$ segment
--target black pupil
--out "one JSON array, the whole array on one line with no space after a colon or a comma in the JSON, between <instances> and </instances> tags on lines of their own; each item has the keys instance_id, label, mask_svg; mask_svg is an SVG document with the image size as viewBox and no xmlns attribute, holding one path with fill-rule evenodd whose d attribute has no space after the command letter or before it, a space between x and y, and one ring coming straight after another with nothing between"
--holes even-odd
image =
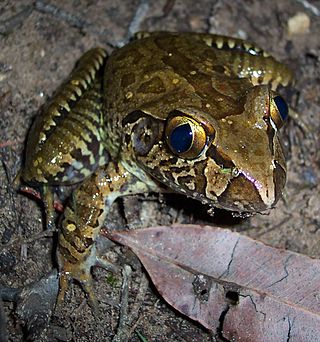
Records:
<instances>
[{"instance_id":1,"label":"black pupil","mask_svg":"<svg viewBox=\"0 0 320 342\"><path fill-rule=\"evenodd\" d=\"M282 97L280 96L276 96L274 99L274 101L277 106L279 112L283 121L287 119L288 115L288 107L286 103Z\"/></svg>"},{"instance_id":2,"label":"black pupil","mask_svg":"<svg viewBox=\"0 0 320 342\"><path fill-rule=\"evenodd\" d=\"M188 151L191 146L193 138L193 135L192 130L190 124L186 123L179 126L174 129L171 134L170 139L170 145L172 148L176 153L182 153Z\"/></svg>"}]
</instances>

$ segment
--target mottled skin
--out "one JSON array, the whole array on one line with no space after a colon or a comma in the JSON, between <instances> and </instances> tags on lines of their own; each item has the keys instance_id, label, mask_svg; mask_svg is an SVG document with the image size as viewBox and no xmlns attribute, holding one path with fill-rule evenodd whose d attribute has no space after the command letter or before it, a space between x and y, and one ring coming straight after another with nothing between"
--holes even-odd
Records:
<instances>
[{"instance_id":1,"label":"mottled skin","mask_svg":"<svg viewBox=\"0 0 320 342\"><path fill-rule=\"evenodd\" d=\"M71 185L82 181L96 170L99 165L106 165L108 158L105 146L105 131L103 127L102 94L102 77L106 56L106 52L102 49L93 49L84 54L69 77L59 88L51 100L44 108L41 115L37 116L30 130L27 142L25 164L21 172L22 179L30 185L42 185L43 199L46 205L47 213L47 224L49 228L53 225L54 215L52 186Z\"/></svg>"},{"instance_id":2,"label":"mottled skin","mask_svg":"<svg viewBox=\"0 0 320 342\"><path fill-rule=\"evenodd\" d=\"M250 43L235 39L205 34L179 34L160 32L138 34L138 39L115 51L106 59L102 49L93 49L81 60L73 73L51 102L59 114L50 114L48 108L30 131L37 137L29 141L22 178L27 182L44 184L48 195L52 185L82 183L74 192L64 213L60 228L58 257L61 273L61 300L68 285L68 278L74 278L80 281L94 305L90 271L91 266L98 265L113 269L112 265L97 258L94 242L112 204L117 197L166 189L187 195L210 205L240 212L259 212L273 207L279 198L285 183L286 173L285 162L276 130L283 124L275 100L274 91L279 84L286 85L292 81L292 74L286 67ZM176 128L183 123L192 128L192 143L187 151L178 151L170 142ZM48 223L52 222L52 196L47 195ZM75 97L73 84L83 84ZM48 144L57 146L54 153Z\"/></svg>"}]
</instances>

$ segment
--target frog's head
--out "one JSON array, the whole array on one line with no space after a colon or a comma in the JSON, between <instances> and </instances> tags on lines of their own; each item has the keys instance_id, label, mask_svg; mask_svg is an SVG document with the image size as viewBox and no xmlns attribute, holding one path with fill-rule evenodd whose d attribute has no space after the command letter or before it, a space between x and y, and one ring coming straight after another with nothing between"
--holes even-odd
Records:
<instances>
[{"instance_id":1,"label":"frog's head","mask_svg":"<svg viewBox=\"0 0 320 342\"><path fill-rule=\"evenodd\" d=\"M274 206L281 195L286 179L286 171L285 162L277 131L281 126L288 113L287 105L281 97L270 90L268 86L258 86L249 88L238 102L241 109L238 113L218 113L204 102L201 107L179 105L160 119L149 110L143 110L136 112L126 124L131 124L131 136L127 135L137 163L142 169L170 188L206 203L229 210L253 212L265 210Z\"/></svg>"}]
</instances>

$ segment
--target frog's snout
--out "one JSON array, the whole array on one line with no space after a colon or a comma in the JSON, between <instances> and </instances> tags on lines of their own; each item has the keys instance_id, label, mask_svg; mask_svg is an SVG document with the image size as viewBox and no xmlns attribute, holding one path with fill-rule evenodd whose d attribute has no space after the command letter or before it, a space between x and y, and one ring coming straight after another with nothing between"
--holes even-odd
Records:
<instances>
[{"instance_id":1,"label":"frog's snout","mask_svg":"<svg viewBox=\"0 0 320 342\"><path fill-rule=\"evenodd\" d=\"M261 212L273 207L281 197L283 189L285 185L286 177L286 171L279 165L275 165L273 172L269 176L264 179L258 179L254 178L242 170L238 176L231 180L226 189L218 198L218 202L221 207L236 211Z\"/></svg>"}]
</instances>

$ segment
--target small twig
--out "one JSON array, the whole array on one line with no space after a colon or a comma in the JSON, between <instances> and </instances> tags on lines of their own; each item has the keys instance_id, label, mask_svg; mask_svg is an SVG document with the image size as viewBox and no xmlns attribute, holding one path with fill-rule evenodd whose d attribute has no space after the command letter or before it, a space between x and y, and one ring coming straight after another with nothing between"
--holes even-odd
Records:
<instances>
[{"instance_id":1,"label":"small twig","mask_svg":"<svg viewBox=\"0 0 320 342\"><path fill-rule=\"evenodd\" d=\"M133 307L130 313L130 317L131 321L130 324L132 327L130 331L130 336L133 334L136 329L136 328L139 323L139 321L138 317L140 309L144 301L147 290L149 286L149 282L147 276L143 273L142 273L140 281L138 293L136 297L134 302ZM132 325L132 323L133 321L135 321L136 322Z\"/></svg>"},{"instance_id":2,"label":"small twig","mask_svg":"<svg viewBox=\"0 0 320 342\"><path fill-rule=\"evenodd\" d=\"M53 230L46 230L34 235L29 238L25 238L19 237L14 239L8 243L1 246L0 247L0 252L2 252L15 245L21 244L20 245L24 244L28 244L33 242L42 238L51 238L54 234L57 231L52 229Z\"/></svg>"},{"instance_id":3,"label":"small twig","mask_svg":"<svg viewBox=\"0 0 320 342\"><path fill-rule=\"evenodd\" d=\"M140 0L135 12L129 25L128 28L126 36L122 40L118 42L117 47L121 47L127 43L132 36L138 31L143 20L144 20L147 13L149 9L149 1L147 0Z\"/></svg>"},{"instance_id":4,"label":"small twig","mask_svg":"<svg viewBox=\"0 0 320 342\"><path fill-rule=\"evenodd\" d=\"M21 211L17 210L17 208L14 194L14 190L11 185L12 183L12 177L10 169L4 160L1 160L2 166L4 170L6 177L7 185L6 185L8 190L7 190L11 203L11 207L13 212L14 218L14 222L19 225L18 226L18 230L17 228L16 231L19 237L20 237L22 233L21 230L21 226L17 223L20 222Z\"/></svg>"},{"instance_id":5,"label":"small twig","mask_svg":"<svg viewBox=\"0 0 320 342\"><path fill-rule=\"evenodd\" d=\"M54 5L45 3L46 2L40 1L36 1L35 4L35 9L39 12L47 14L51 14L54 17L62 20L66 22L72 26L81 29L88 25L86 21L67 12L61 9Z\"/></svg>"},{"instance_id":6,"label":"small twig","mask_svg":"<svg viewBox=\"0 0 320 342\"><path fill-rule=\"evenodd\" d=\"M270 228L263 231L256 235L257 238L260 238L265 235L269 233L278 229L283 226L285 222L289 222L291 218L285 217L283 220L276 225L271 225L271 227ZM249 229L253 229L257 227L253 227Z\"/></svg>"},{"instance_id":7,"label":"small twig","mask_svg":"<svg viewBox=\"0 0 320 342\"><path fill-rule=\"evenodd\" d=\"M5 20L1 21L0 22L0 34L4 35L10 33L16 27L22 24L25 19L32 13L33 7L29 5L30 6L25 6L20 12Z\"/></svg>"},{"instance_id":8,"label":"small twig","mask_svg":"<svg viewBox=\"0 0 320 342\"><path fill-rule=\"evenodd\" d=\"M128 34L130 37L139 30L141 23L145 17L149 9L149 1L147 0L140 0L139 4L131 21L128 28Z\"/></svg>"},{"instance_id":9,"label":"small twig","mask_svg":"<svg viewBox=\"0 0 320 342\"><path fill-rule=\"evenodd\" d=\"M9 90L7 91L6 91L0 95L0 108L1 112L5 110L9 106L12 94L10 90ZM0 79L5 74L12 70L12 66L0 62ZM15 141L16 143L16 140Z\"/></svg>"},{"instance_id":10,"label":"small twig","mask_svg":"<svg viewBox=\"0 0 320 342\"><path fill-rule=\"evenodd\" d=\"M0 335L0 342L7 342L8 340L8 338L6 326L6 316L3 307L3 303L1 299L0 300Z\"/></svg>"},{"instance_id":11,"label":"small twig","mask_svg":"<svg viewBox=\"0 0 320 342\"><path fill-rule=\"evenodd\" d=\"M295 1L303 5L303 7L309 10L315 15L318 16L320 16L320 9L319 9L315 6L313 5L309 2L305 0L297 0Z\"/></svg>"},{"instance_id":12,"label":"small twig","mask_svg":"<svg viewBox=\"0 0 320 342\"><path fill-rule=\"evenodd\" d=\"M116 335L113 337L112 342L123 342L128 340L128 328L127 324L128 316L128 301L129 287L129 283L131 280L131 274L132 270L130 266L126 265L125 265L123 269L123 281L121 295L121 304L120 309L118 326Z\"/></svg>"},{"instance_id":13,"label":"small twig","mask_svg":"<svg viewBox=\"0 0 320 342\"><path fill-rule=\"evenodd\" d=\"M162 8L163 13L162 17L165 17L169 15L169 14L172 10L175 4L175 0L167 0L163 7L163 10Z\"/></svg>"},{"instance_id":14,"label":"small twig","mask_svg":"<svg viewBox=\"0 0 320 342\"><path fill-rule=\"evenodd\" d=\"M139 322L138 317L141 306L144 301L145 295L149 285L148 279L144 273L141 274L140 282L137 295L136 294L135 301L129 314L128 309L128 304L129 284L131 276L131 269L129 266L125 266L123 273L123 283L121 297L121 307L119 317L119 321L118 325L117 332L112 341L113 342L121 342L128 341L130 337L134 332Z\"/></svg>"}]
</instances>

